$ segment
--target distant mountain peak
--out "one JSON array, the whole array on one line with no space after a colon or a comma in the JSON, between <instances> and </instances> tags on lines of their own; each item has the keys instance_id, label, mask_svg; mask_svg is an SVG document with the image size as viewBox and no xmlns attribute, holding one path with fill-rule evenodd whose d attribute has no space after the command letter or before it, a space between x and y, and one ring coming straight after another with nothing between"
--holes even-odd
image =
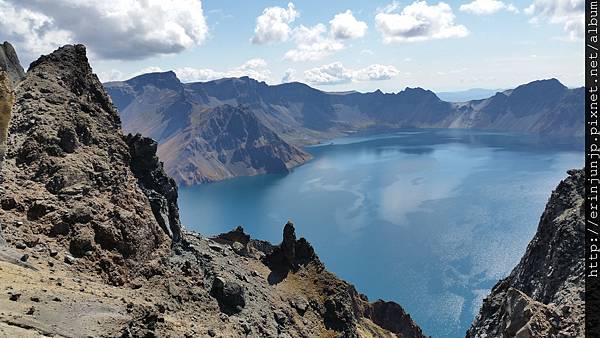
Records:
<instances>
[{"instance_id":1,"label":"distant mountain peak","mask_svg":"<svg viewBox=\"0 0 600 338\"><path fill-rule=\"evenodd\" d=\"M504 92L513 99L513 104L521 108L528 105L528 102L539 99L543 101L548 100L552 101L557 100L566 92L569 89L557 80L558 79L553 78L552 79L538 80L522 85L521 85L510 91Z\"/></svg>"},{"instance_id":2,"label":"distant mountain peak","mask_svg":"<svg viewBox=\"0 0 600 338\"><path fill-rule=\"evenodd\" d=\"M440 100L438 96L433 92L420 87L410 88L412 87L406 87L404 91L399 92L398 95L411 97L411 98L416 99L423 100L421 99L436 100Z\"/></svg>"},{"instance_id":3,"label":"distant mountain peak","mask_svg":"<svg viewBox=\"0 0 600 338\"><path fill-rule=\"evenodd\" d=\"M142 87L146 85L152 85L158 88L163 89L169 89L179 91L183 89L183 85L177 76L174 71L168 71L164 72L156 72L144 74L134 77L126 82L131 85L137 89Z\"/></svg>"},{"instance_id":4,"label":"distant mountain peak","mask_svg":"<svg viewBox=\"0 0 600 338\"><path fill-rule=\"evenodd\" d=\"M136 76L129 80L127 81L139 81L143 80L147 81L166 80L175 80L179 81L175 72L170 70L169 71L161 72L155 72L147 73Z\"/></svg>"},{"instance_id":5,"label":"distant mountain peak","mask_svg":"<svg viewBox=\"0 0 600 338\"><path fill-rule=\"evenodd\" d=\"M513 92L527 88L537 90L563 90L568 88L563 85L560 81L555 78L551 78L549 79L545 79L533 81L519 86L514 89Z\"/></svg>"}]
</instances>

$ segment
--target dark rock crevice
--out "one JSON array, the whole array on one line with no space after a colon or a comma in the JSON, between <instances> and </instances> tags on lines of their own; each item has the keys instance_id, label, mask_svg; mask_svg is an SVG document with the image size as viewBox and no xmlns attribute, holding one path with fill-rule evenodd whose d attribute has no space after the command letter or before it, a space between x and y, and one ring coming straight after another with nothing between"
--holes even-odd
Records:
<instances>
[{"instance_id":1,"label":"dark rock crevice","mask_svg":"<svg viewBox=\"0 0 600 338\"><path fill-rule=\"evenodd\" d=\"M127 144L128 144L131 157L131 168L139 183L143 191L150 201L153 214L163 230L172 238L173 242L179 242L182 238L182 226L179 217L179 210L177 202L178 198L178 189L174 180L165 173L163 166L156 155L157 148L157 144L154 140L144 137L139 134L134 135L130 134L124 137Z\"/></svg>"}]
</instances>

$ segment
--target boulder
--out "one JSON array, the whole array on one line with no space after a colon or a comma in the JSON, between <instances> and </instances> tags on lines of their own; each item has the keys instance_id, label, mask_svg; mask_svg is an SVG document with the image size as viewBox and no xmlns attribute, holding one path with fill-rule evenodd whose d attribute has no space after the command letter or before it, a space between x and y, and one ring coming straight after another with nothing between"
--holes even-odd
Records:
<instances>
[{"instance_id":1,"label":"boulder","mask_svg":"<svg viewBox=\"0 0 600 338\"><path fill-rule=\"evenodd\" d=\"M245 291L244 287L236 282L226 280L220 277L216 277L213 282L211 294L217 301L222 312L228 314L233 314L242 311L246 304Z\"/></svg>"}]
</instances>

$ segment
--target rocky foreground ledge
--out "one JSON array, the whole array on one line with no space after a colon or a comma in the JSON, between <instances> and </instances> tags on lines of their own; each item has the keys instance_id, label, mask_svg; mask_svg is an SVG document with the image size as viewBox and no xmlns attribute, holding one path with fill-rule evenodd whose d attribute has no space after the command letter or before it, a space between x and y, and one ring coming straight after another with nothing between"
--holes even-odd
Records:
<instances>
[{"instance_id":1,"label":"rocky foreground ledge","mask_svg":"<svg viewBox=\"0 0 600 338\"><path fill-rule=\"evenodd\" d=\"M88 63L84 45L68 45L32 63L24 78L10 46L10 61L0 64L14 83L0 97L14 97L6 156L1 173L0 194L0 273L0 336L16 337L327 337L423 337L421 330L398 304L381 301L371 303L352 286L327 271L306 239L296 239L293 223L285 225L282 243L278 246L252 239L240 228L212 239L182 229L177 204L177 185L165 173L156 155L156 142L138 135L123 135L119 115Z\"/></svg>"},{"instance_id":2,"label":"rocky foreground ledge","mask_svg":"<svg viewBox=\"0 0 600 338\"><path fill-rule=\"evenodd\" d=\"M0 289L4 294L0 299L0 336L36 337L40 335L66 337L358 337L424 337L421 330L398 304L379 300L371 303L352 286L328 272L305 240L295 240L293 224L289 223L285 226L287 235L279 246L251 239L241 228L214 238L207 238L192 232L183 232L184 241L174 246L170 254L156 261L149 261L139 272L131 271L124 285L112 285L101 280L96 273L89 271L89 257L73 258L69 252L50 243L29 244L17 243L18 249L10 248L13 258L10 262L0 258ZM17 264L18 257L28 263Z\"/></svg>"}]
</instances>

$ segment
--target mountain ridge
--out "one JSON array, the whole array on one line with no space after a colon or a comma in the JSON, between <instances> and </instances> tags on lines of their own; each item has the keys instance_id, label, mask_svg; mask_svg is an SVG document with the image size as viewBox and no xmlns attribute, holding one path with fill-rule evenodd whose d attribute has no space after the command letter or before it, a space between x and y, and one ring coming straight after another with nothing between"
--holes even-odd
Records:
<instances>
[{"instance_id":1,"label":"mountain ridge","mask_svg":"<svg viewBox=\"0 0 600 338\"><path fill-rule=\"evenodd\" d=\"M398 93L384 93L379 90L367 93L352 92L340 93L328 93L298 82L270 85L247 77L227 78L204 82L182 83L173 71L144 74L126 81L105 83L107 90L121 114L125 131L138 132L159 141L159 153L184 152L187 142L175 143L175 139L184 139L177 133L186 133L189 138L202 136L189 132L192 118L223 105L241 106L255 117L258 123L274 133L273 139L294 151L280 153L286 157L295 157L288 169L311 158L301 153L301 147L346 135L350 132L402 128L459 128L534 133L562 137L579 137L583 135L583 89L569 89L555 79L539 80L497 93L490 98L457 103L443 101L432 91L418 87L408 87ZM204 160L213 168L223 167L230 168L211 177L211 173L191 166L187 173L175 169L174 157L170 156L164 160L170 174L177 177L178 183L186 185L238 176L273 172L254 167L251 160L237 165L222 162L217 158ZM245 165L246 171L231 170L232 166ZM188 180L181 177L210 177L210 179ZM163 149L169 139L168 151ZM195 159L199 153L189 155ZM181 162L185 157L178 157Z\"/></svg>"}]
</instances>

